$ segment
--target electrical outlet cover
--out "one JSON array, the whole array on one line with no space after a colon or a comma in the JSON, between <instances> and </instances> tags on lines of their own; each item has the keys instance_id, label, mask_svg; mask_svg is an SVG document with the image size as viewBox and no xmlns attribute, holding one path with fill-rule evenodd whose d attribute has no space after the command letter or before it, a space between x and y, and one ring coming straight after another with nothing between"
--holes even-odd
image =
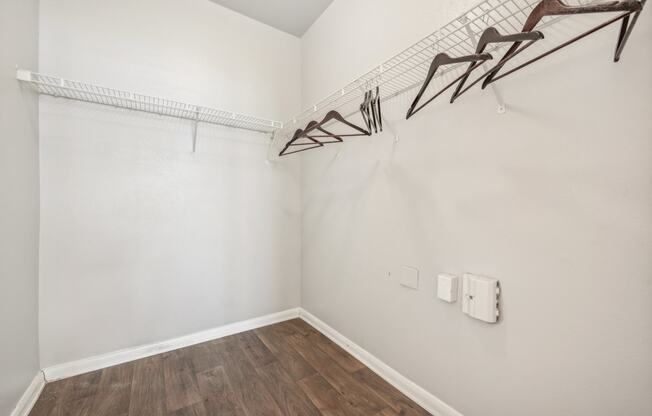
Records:
<instances>
[{"instance_id":1,"label":"electrical outlet cover","mask_svg":"<svg viewBox=\"0 0 652 416\"><path fill-rule=\"evenodd\" d=\"M439 274L437 282L437 294L438 298L442 300L447 302L452 303L456 302L458 298L458 277L453 275L445 274Z\"/></svg>"},{"instance_id":2,"label":"electrical outlet cover","mask_svg":"<svg viewBox=\"0 0 652 416\"><path fill-rule=\"evenodd\" d=\"M472 317L479 320L490 323L497 323L499 315L499 283L496 279L468 274L464 274L462 284L463 312Z\"/></svg>"}]
</instances>

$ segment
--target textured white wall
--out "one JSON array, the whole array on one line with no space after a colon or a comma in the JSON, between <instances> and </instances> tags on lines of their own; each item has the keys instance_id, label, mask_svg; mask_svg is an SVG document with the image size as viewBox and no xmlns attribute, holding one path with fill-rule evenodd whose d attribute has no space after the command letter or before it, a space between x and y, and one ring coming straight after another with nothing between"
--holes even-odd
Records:
<instances>
[{"instance_id":1,"label":"textured white wall","mask_svg":"<svg viewBox=\"0 0 652 416\"><path fill-rule=\"evenodd\" d=\"M197 153L191 153L191 125L187 122L44 97L40 108L42 185L40 315L42 366L47 366L170 338L300 305L300 230L299 163L266 165L268 136L200 124ZM153 0L98 2L79 0L41 0L41 71L67 77L282 120L298 110L300 97L300 40L255 22L205 0Z\"/></svg>"},{"instance_id":2,"label":"textured white wall","mask_svg":"<svg viewBox=\"0 0 652 416\"><path fill-rule=\"evenodd\" d=\"M337 146L304 153L302 160L302 306L467 416L612 415L646 416L652 413L652 140L651 15L648 9L643 15L620 64L610 63L617 30L615 26L497 84L508 102L508 113L499 116L491 93L473 91L451 106L444 98L405 123L403 118L411 97L398 99L384 108L402 138L396 145L390 134L348 141L336 158ZM307 106L451 19L468 7L464 2L337 0L303 38L303 103ZM435 298L435 275L442 272L455 273L471 272L496 277L502 281L504 319L495 326L472 320L461 312L461 303L449 305ZM420 291L401 289L397 279L401 264L416 266L421 272ZM379 24L361 24L356 17L367 13ZM561 31L573 29L572 23L563 23Z\"/></svg>"},{"instance_id":3,"label":"textured white wall","mask_svg":"<svg viewBox=\"0 0 652 416\"><path fill-rule=\"evenodd\" d=\"M28 385L39 371L38 349L38 235L39 213L38 150L38 97L33 91L22 88L16 79L16 66L38 68L38 0L3 0L0 4L0 41L2 45L0 56L0 396L0 415L9 415Z\"/></svg>"}]
</instances>

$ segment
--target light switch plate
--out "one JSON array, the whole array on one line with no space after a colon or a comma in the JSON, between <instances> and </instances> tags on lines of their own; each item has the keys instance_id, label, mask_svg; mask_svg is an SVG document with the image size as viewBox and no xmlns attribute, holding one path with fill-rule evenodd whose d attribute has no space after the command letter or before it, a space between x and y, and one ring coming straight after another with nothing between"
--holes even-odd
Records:
<instances>
[{"instance_id":1,"label":"light switch plate","mask_svg":"<svg viewBox=\"0 0 652 416\"><path fill-rule=\"evenodd\" d=\"M453 275L447 274L439 274L437 282L437 294L438 298L447 302L452 303L456 302L458 298L458 277Z\"/></svg>"},{"instance_id":2,"label":"light switch plate","mask_svg":"<svg viewBox=\"0 0 652 416\"><path fill-rule=\"evenodd\" d=\"M499 283L496 279L468 274L463 275L462 290L463 312L472 317L479 320L490 323L497 323L499 315Z\"/></svg>"},{"instance_id":3,"label":"light switch plate","mask_svg":"<svg viewBox=\"0 0 652 416\"><path fill-rule=\"evenodd\" d=\"M401 279L400 281L402 286L413 289L418 290L419 284L419 273L418 269L408 266L403 266L401 269Z\"/></svg>"}]
</instances>

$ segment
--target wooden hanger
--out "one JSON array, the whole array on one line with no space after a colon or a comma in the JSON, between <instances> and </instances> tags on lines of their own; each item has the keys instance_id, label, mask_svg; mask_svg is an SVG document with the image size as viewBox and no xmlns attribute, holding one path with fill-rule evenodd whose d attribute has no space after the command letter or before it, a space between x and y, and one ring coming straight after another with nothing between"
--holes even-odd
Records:
<instances>
[{"instance_id":1,"label":"wooden hanger","mask_svg":"<svg viewBox=\"0 0 652 416\"><path fill-rule=\"evenodd\" d=\"M374 133L382 132L383 130L381 106L380 90L379 86L376 86L375 90L370 90L368 93L370 98L368 102L368 112L367 114L371 113L371 119ZM371 131L371 127L369 127L369 131Z\"/></svg>"},{"instance_id":2,"label":"wooden hanger","mask_svg":"<svg viewBox=\"0 0 652 416\"><path fill-rule=\"evenodd\" d=\"M544 34L538 31L517 33L508 35L502 35L495 27L488 27L482 34L478 42L475 53L478 54L483 53L488 45L494 43L517 42L519 43L528 41L523 46L518 48L515 52L510 55L508 59L502 60L494 67L478 78L463 90L463 88L471 73L474 63L469 64L469 68L460 81L450 101L452 103L461 95L467 91L483 79L507 63L511 59L536 42L544 38Z\"/></svg>"},{"instance_id":3,"label":"wooden hanger","mask_svg":"<svg viewBox=\"0 0 652 416\"><path fill-rule=\"evenodd\" d=\"M370 136L371 132L360 127L348 121L338 112L334 110L330 110L326 115L322 121L318 123L312 124L309 130L307 127L304 131L304 134L308 134L314 130L319 130L323 133L325 132L322 127L323 126L332 121L336 121L346 125L358 132L357 133L343 134L337 134L336 138L347 137ZM316 135L310 134L310 137L316 138L325 137L333 137L335 136L331 133L326 132L325 134L321 135Z\"/></svg>"},{"instance_id":4,"label":"wooden hanger","mask_svg":"<svg viewBox=\"0 0 652 416\"><path fill-rule=\"evenodd\" d=\"M564 43L518 66L499 76L496 76L504 64L518 49L522 42L515 42L504 55L499 64L486 77L482 86L483 90L490 84L515 72L522 68L575 42L617 21L622 19L622 24L617 43L614 61L618 61L646 0L622 0L590 5L570 6L559 0L543 0L532 10L523 27L522 32L531 32L545 16L554 16L597 13L619 12L623 13ZM630 15L636 13L630 24Z\"/></svg>"},{"instance_id":5,"label":"wooden hanger","mask_svg":"<svg viewBox=\"0 0 652 416\"><path fill-rule=\"evenodd\" d=\"M295 133L290 141L289 140L279 154L279 156L283 156L292 154L320 147L324 147L322 143L310 137L305 137L313 143L296 143L298 139L304 138L302 129L297 129ZM298 150L292 151L287 151L293 146L312 146L308 148L303 148Z\"/></svg>"},{"instance_id":6,"label":"wooden hanger","mask_svg":"<svg viewBox=\"0 0 652 416\"><path fill-rule=\"evenodd\" d=\"M370 91L371 97L372 97L369 104L372 116L373 125L374 131L374 133L378 134L378 118L376 104L377 98L376 93L375 95L373 91Z\"/></svg>"},{"instance_id":7,"label":"wooden hanger","mask_svg":"<svg viewBox=\"0 0 652 416\"><path fill-rule=\"evenodd\" d=\"M380 97L380 91L379 86L376 86L375 90L369 90L365 93L363 102L360 106L360 112L367 128L367 131L377 133L383 131Z\"/></svg>"},{"instance_id":8,"label":"wooden hanger","mask_svg":"<svg viewBox=\"0 0 652 416\"><path fill-rule=\"evenodd\" d=\"M421 88L410 107L407 114L406 119L410 118L419 111L456 83L467 73L478 67L487 60L492 59L491 54L477 54L453 58L445 53L440 53L435 56L432 62L425 80ZM465 62L472 62L472 67L467 72L459 77L449 84L419 107L419 103L423 95L434 77L437 70L441 66L460 63L464 63Z\"/></svg>"},{"instance_id":9,"label":"wooden hanger","mask_svg":"<svg viewBox=\"0 0 652 416\"><path fill-rule=\"evenodd\" d=\"M371 132L372 129L371 118L369 111L369 101L371 92L370 91L366 91L364 96L364 100L360 106L360 110L363 120L364 121L368 131Z\"/></svg>"},{"instance_id":10,"label":"wooden hanger","mask_svg":"<svg viewBox=\"0 0 652 416\"><path fill-rule=\"evenodd\" d=\"M380 91L379 86L376 86L376 101L375 99L376 106L375 108L377 113L379 129L381 133L383 130L383 125L381 107L381 102Z\"/></svg>"},{"instance_id":11,"label":"wooden hanger","mask_svg":"<svg viewBox=\"0 0 652 416\"><path fill-rule=\"evenodd\" d=\"M333 110L328 112L321 122L313 121L309 122L306 128L297 130L290 141L285 145L283 149L278 155L281 156L292 154L324 146L324 144L335 143L339 143L343 142L342 137L369 136L371 133L348 121L336 111ZM359 133L343 134L335 134L321 127L331 121L337 121L346 125L357 131ZM287 151L294 146L311 146L292 151ZM303 138L308 139L312 143L296 143ZM330 138L335 139L330 141L317 140L321 138ZM317 131L322 134L314 134L313 131Z\"/></svg>"},{"instance_id":12,"label":"wooden hanger","mask_svg":"<svg viewBox=\"0 0 652 416\"><path fill-rule=\"evenodd\" d=\"M334 134L327 130L323 129L319 123L315 121L311 121L304 130L303 137L310 138L314 140L317 138L324 138L329 137L335 139L330 141L318 140L318 141L323 144L336 143L340 143L344 140L338 135ZM319 130L323 135L315 135L311 134L309 135L307 134L313 130Z\"/></svg>"},{"instance_id":13,"label":"wooden hanger","mask_svg":"<svg viewBox=\"0 0 652 416\"><path fill-rule=\"evenodd\" d=\"M317 122L311 121L305 129L300 129L296 131L293 137L279 154L279 156L283 156L325 146L323 144L343 142L342 138L329 132L321 127L316 127ZM318 140L305 132L310 128L311 129L315 127L320 131L329 136L326 137L331 137L335 140L329 141ZM294 146L311 146L304 148L289 152L287 150ZM310 140L310 143L298 143L296 142L303 138Z\"/></svg>"}]
</instances>

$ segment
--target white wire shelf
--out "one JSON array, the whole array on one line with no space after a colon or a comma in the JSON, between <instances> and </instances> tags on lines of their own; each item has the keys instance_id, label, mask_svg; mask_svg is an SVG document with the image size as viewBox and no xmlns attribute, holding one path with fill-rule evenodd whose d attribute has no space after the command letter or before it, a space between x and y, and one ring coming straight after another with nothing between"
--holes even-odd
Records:
<instances>
[{"instance_id":1,"label":"white wire shelf","mask_svg":"<svg viewBox=\"0 0 652 416\"><path fill-rule=\"evenodd\" d=\"M17 79L31 85L38 93L58 97L138 111L199 122L219 125L265 133L271 133L283 127L283 122L270 120L244 114L200 106L157 97L90 84L37 73L26 70L17 70Z\"/></svg>"},{"instance_id":2,"label":"white wire shelf","mask_svg":"<svg viewBox=\"0 0 652 416\"><path fill-rule=\"evenodd\" d=\"M358 113L358 106L362 102L365 92L379 85L381 100L385 102L422 85L434 57L439 53L446 53L453 57L475 54L477 41L487 27L495 27L502 35L520 33L524 23L530 13L541 0L483 0L479 4L390 59L301 112L288 122L277 132L276 137L284 143L291 137L296 129L303 128L311 120L319 121L329 110L338 110L346 119ZM468 63L440 67L430 88L449 82L466 70ZM537 30L543 29L547 39L550 32L548 28L567 17L547 17L537 26ZM490 45L484 52L492 54L498 60L501 56L498 50L510 45L503 43ZM586 5L604 0L566 0L568 5ZM538 49L536 45L520 55L514 62L525 59ZM564 32L574 28L563 27ZM541 40L540 44L547 43Z\"/></svg>"}]
</instances>

